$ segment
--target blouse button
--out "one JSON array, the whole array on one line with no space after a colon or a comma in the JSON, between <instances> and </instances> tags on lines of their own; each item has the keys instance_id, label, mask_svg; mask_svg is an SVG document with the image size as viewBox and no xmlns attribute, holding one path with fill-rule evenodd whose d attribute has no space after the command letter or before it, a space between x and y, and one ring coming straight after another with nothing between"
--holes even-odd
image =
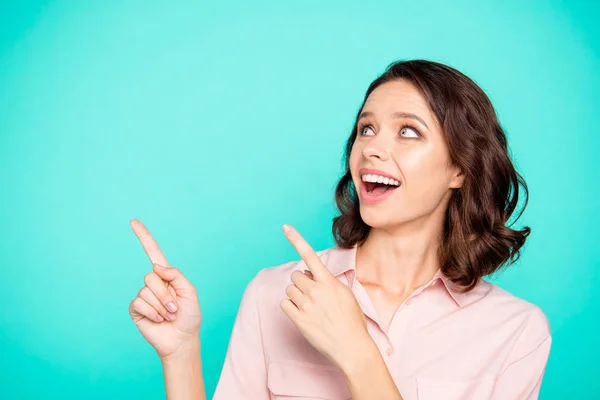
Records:
<instances>
[{"instance_id":1,"label":"blouse button","mask_svg":"<svg viewBox=\"0 0 600 400\"><path fill-rule=\"evenodd\" d=\"M386 350L386 354L389 356L391 356L393 352L393 351L392 347L388 347Z\"/></svg>"}]
</instances>

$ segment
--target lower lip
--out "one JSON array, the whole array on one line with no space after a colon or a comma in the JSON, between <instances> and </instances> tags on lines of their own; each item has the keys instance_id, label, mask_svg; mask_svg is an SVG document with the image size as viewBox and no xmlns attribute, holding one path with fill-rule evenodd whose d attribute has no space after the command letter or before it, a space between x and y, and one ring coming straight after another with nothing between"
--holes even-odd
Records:
<instances>
[{"instance_id":1,"label":"lower lip","mask_svg":"<svg viewBox=\"0 0 600 400\"><path fill-rule=\"evenodd\" d=\"M381 202L393 194L399 187L395 189L389 189L384 193L377 195L372 194L367 192L364 184L360 184L360 199L366 204L372 205L377 204Z\"/></svg>"}]
</instances>

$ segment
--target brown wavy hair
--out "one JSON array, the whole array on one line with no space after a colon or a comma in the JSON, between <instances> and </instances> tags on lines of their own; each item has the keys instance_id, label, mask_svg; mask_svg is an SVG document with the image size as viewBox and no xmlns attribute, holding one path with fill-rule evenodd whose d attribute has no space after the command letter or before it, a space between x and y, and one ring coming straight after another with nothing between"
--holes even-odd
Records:
<instances>
[{"instance_id":1,"label":"brown wavy hair","mask_svg":"<svg viewBox=\"0 0 600 400\"><path fill-rule=\"evenodd\" d=\"M481 88L469 78L455 69L440 63L424 60L397 61L389 65L384 73L370 84L356 118L352 132L346 144L344 158L345 172L336 186L335 197L337 206L341 214L333 219L333 234L337 245L342 248L350 248L365 241L371 228L361 219L358 198L351 175L349 163L352 149L356 136L358 117L370 93L379 86L389 81L402 80L410 82L421 91L442 128L452 163L460 168L465 176L462 187L453 190L446 211L442 244L439 249L441 271L465 293L473 289L481 277L494 273L504 265L512 264L518 260L521 248L530 233L529 226L516 231L510 227L521 216L528 203L528 189L523 177L517 172L509 156L507 140L490 100ZM508 221L517 208L519 201L519 187L523 188L524 202L518 215L509 226Z\"/></svg>"}]
</instances>

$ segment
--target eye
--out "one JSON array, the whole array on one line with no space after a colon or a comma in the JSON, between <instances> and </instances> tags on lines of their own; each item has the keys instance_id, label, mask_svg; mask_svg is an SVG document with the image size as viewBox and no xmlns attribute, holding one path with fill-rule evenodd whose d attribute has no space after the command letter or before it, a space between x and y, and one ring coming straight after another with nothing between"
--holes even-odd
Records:
<instances>
[{"instance_id":1,"label":"eye","mask_svg":"<svg viewBox=\"0 0 600 400\"><path fill-rule=\"evenodd\" d=\"M400 132L400 136L410 138L417 138L421 137L421 135L418 130L410 126L406 125L401 128Z\"/></svg>"},{"instance_id":2,"label":"eye","mask_svg":"<svg viewBox=\"0 0 600 400\"><path fill-rule=\"evenodd\" d=\"M358 131L359 131L359 135L364 136L372 136L372 133L371 135L367 134L365 134L365 130L368 129L372 129L370 125L360 125Z\"/></svg>"}]
</instances>

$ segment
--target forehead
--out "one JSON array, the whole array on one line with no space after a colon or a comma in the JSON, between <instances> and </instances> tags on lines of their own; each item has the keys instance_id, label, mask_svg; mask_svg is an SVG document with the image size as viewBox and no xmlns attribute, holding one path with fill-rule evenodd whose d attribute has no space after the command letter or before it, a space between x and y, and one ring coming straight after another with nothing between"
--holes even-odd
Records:
<instances>
[{"instance_id":1,"label":"forehead","mask_svg":"<svg viewBox=\"0 0 600 400\"><path fill-rule=\"evenodd\" d=\"M373 112L377 118L385 118L396 112L407 112L416 114L426 121L431 128L430 122L435 126L436 119L426 99L416 86L405 80L394 80L383 84L376 88L368 97L364 105L363 110Z\"/></svg>"}]
</instances>

